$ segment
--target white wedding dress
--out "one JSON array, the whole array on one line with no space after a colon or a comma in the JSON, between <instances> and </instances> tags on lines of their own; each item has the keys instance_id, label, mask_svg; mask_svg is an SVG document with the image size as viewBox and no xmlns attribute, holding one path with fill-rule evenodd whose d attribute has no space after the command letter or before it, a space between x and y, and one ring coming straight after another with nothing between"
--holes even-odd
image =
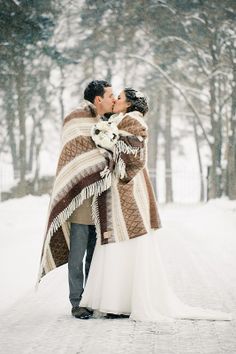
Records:
<instances>
[{"instance_id":1,"label":"white wedding dress","mask_svg":"<svg viewBox=\"0 0 236 354\"><path fill-rule=\"evenodd\" d=\"M104 245L96 245L87 281L80 305L103 313L128 314L132 320L151 321L173 321L177 319L231 320L232 314L214 310L194 307L184 304L174 293L170 286L167 279L159 250L157 231L152 231L149 235L142 236L126 241Z\"/></svg>"}]
</instances>

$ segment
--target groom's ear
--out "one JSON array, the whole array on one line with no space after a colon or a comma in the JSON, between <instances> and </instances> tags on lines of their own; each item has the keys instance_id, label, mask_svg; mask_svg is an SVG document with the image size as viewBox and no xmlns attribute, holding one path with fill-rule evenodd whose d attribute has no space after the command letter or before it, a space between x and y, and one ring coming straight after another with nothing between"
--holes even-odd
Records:
<instances>
[{"instance_id":1,"label":"groom's ear","mask_svg":"<svg viewBox=\"0 0 236 354\"><path fill-rule=\"evenodd\" d=\"M102 97L100 96L95 96L94 104L95 103L96 104L100 104L102 101Z\"/></svg>"}]
</instances>

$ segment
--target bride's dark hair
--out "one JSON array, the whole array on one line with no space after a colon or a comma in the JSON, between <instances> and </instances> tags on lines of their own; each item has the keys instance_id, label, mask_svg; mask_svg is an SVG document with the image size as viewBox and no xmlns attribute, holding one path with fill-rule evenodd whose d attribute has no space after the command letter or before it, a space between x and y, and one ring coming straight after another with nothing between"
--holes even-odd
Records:
<instances>
[{"instance_id":1,"label":"bride's dark hair","mask_svg":"<svg viewBox=\"0 0 236 354\"><path fill-rule=\"evenodd\" d=\"M144 116L148 111L148 106L147 99L141 92L131 88L125 88L124 91L126 97L126 101L132 104L128 107L126 112L138 111L142 113Z\"/></svg>"}]
</instances>

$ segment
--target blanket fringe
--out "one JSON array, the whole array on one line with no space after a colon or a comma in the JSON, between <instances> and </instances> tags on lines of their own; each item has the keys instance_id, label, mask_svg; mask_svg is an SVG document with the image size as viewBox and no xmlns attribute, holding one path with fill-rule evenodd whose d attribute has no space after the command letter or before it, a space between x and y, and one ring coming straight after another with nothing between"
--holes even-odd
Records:
<instances>
[{"instance_id":1,"label":"blanket fringe","mask_svg":"<svg viewBox=\"0 0 236 354\"><path fill-rule=\"evenodd\" d=\"M137 156L137 153L142 149L138 147L135 148L126 144L124 141L120 140L115 144L115 145L113 153L114 153L114 159L116 163L119 157L120 153L122 153L122 152L126 154L132 154L136 156Z\"/></svg>"},{"instance_id":2,"label":"blanket fringe","mask_svg":"<svg viewBox=\"0 0 236 354\"><path fill-rule=\"evenodd\" d=\"M122 160L124 159L119 158L116 164L115 169L115 174L121 179L122 179L127 176L126 169L126 165L124 161Z\"/></svg>"},{"instance_id":3,"label":"blanket fringe","mask_svg":"<svg viewBox=\"0 0 236 354\"><path fill-rule=\"evenodd\" d=\"M99 222L98 209L96 201L98 196L111 187L111 172L106 168L100 173L104 172L105 177L101 180L95 182L89 186L83 189L80 194L76 196L64 210L59 214L58 214L52 222L49 229L47 233L46 240L44 245L44 249L47 249L51 239L51 237L59 228L69 218L76 208L78 208L83 202L86 199L93 197L92 217L94 218L95 225L99 230ZM42 276L43 265L46 256L46 252L43 252L44 256L41 262L40 270L36 287L37 288Z\"/></svg>"},{"instance_id":4,"label":"blanket fringe","mask_svg":"<svg viewBox=\"0 0 236 354\"><path fill-rule=\"evenodd\" d=\"M99 216L98 201L97 196L94 196L92 202L92 218L95 224L97 237L101 245L101 237L100 220Z\"/></svg>"},{"instance_id":5,"label":"blanket fringe","mask_svg":"<svg viewBox=\"0 0 236 354\"><path fill-rule=\"evenodd\" d=\"M139 147L134 147L127 145L124 141L120 140L115 144L115 145L113 153L114 153L113 158L116 164L115 167L115 172L117 176L122 179L127 176L126 171L126 165L124 161L120 156L120 153L131 154L132 154L136 157L139 152L141 161L144 157L144 149Z\"/></svg>"},{"instance_id":6,"label":"blanket fringe","mask_svg":"<svg viewBox=\"0 0 236 354\"><path fill-rule=\"evenodd\" d=\"M83 189L80 194L75 197L68 206L68 207L64 209L61 213L57 215L51 224L48 233L51 237L53 233L58 230L59 227L71 216L75 209L76 209L82 204L84 200L89 198L93 196L97 197L111 186L111 173L109 169L107 172L106 167L101 173L105 170L106 170L104 175L105 175L104 179L97 181L89 186Z\"/></svg>"}]
</instances>

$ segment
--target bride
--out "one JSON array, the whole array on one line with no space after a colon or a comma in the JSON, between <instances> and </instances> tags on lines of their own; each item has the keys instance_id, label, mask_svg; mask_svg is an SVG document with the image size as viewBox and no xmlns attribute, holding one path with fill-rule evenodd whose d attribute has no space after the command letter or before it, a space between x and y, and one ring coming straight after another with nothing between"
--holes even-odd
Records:
<instances>
[{"instance_id":1,"label":"bride","mask_svg":"<svg viewBox=\"0 0 236 354\"><path fill-rule=\"evenodd\" d=\"M158 214L157 204L150 203L150 192L148 202L145 201L141 191L136 190L136 194L140 196L142 206L151 205L150 211L143 212L151 214L156 212L158 222L155 227L150 226L146 234L136 232L135 237L124 240L118 238L117 242L101 242L101 238L98 237L88 277L80 305L89 309L98 311L110 318L121 317L129 317L133 320L150 321L171 321L178 319L232 320L231 314L219 311L197 307L193 307L183 303L175 294L169 284L162 261L159 249L158 238L161 225ZM95 129L94 140L100 149L113 150L114 157L114 147L122 138L127 139L127 133L124 138L124 131L119 131L116 127L129 116L139 121L143 127L146 127L143 117L148 111L147 99L142 93L130 88L126 88L120 93L114 107L113 112L118 114L112 115L107 123L112 131L110 143L106 145L104 137L99 139L99 123ZM124 185L130 181L127 177L126 168L130 168L130 171L135 171L132 176L134 180L138 178L141 170L136 168L138 163L137 158L133 160L133 166L123 162L115 158L118 166L120 163L120 169L114 170L113 184L120 183ZM146 167L146 150L144 153L138 155L142 168ZM136 139L141 142L146 139L147 128L141 136L136 134ZM122 159L126 162L126 157L124 152ZM147 174L148 183L150 187L149 178ZM118 230L123 228L119 224ZM126 199L130 198L127 194Z\"/></svg>"}]
</instances>

